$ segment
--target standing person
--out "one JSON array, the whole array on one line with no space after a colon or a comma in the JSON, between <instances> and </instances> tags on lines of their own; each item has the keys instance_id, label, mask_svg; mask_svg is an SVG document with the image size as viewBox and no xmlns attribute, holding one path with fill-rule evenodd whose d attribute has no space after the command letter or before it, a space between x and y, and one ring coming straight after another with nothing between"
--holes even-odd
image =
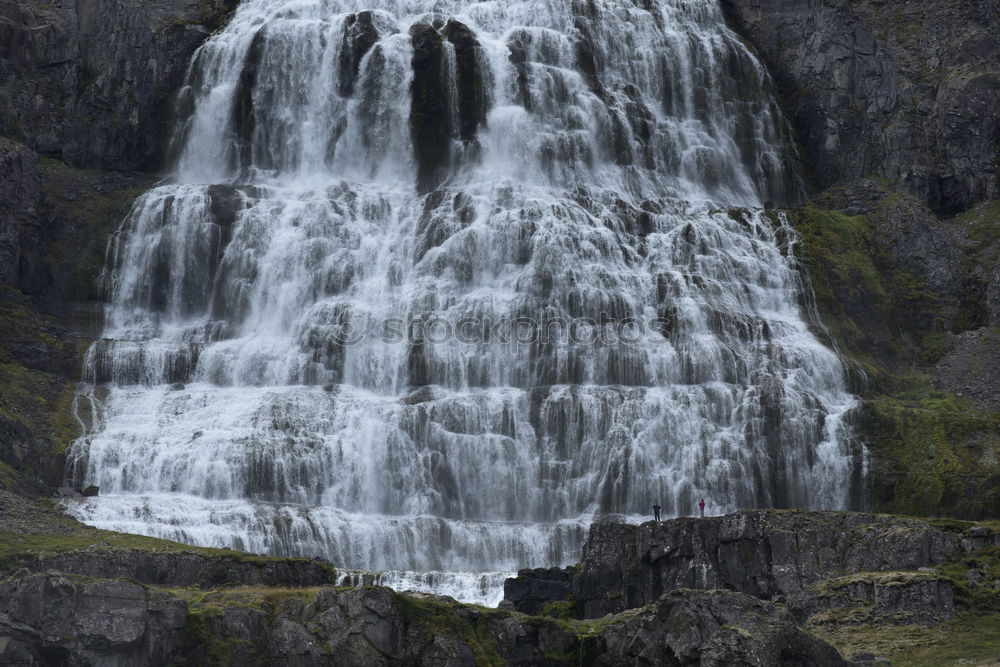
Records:
<instances>
[{"instance_id":1,"label":"standing person","mask_svg":"<svg viewBox=\"0 0 1000 667\"><path fill-rule=\"evenodd\" d=\"M660 521L660 514L661 506L657 503L656 503L651 507L653 507L654 515L654 520L658 522Z\"/></svg>"},{"instance_id":2,"label":"standing person","mask_svg":"<svg viewBox=\"0 0 1000 667\"><path fill-rule=\"evenodd\" d=\"M701 518L704 518L705 514L705 503L704 499L701 499L698 504L699 509Z\"/></svg>"}]
</instances>

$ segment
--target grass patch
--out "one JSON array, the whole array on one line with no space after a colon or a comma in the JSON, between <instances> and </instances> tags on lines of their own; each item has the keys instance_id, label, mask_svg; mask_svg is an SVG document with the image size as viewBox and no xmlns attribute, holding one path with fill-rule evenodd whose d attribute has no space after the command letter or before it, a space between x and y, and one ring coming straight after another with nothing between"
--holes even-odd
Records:
<instances>
[{"instance_id":1,"label":"grass patch","mask_svg":"<svg viewBox=\"0 0 1000 667\"><path fill-rule=\"evenodd\" d=\"M891 657L893 666L904 667L940 667L948 665L979 666L1000 664L1000 613L980 614L969 613L961 616L948 623L931 629L922 641L903 647Z\"/></svg>"},{"instance_id":2,"label":"grass patch","mask_svg":"<svg viewBox=\"0 0 1000 667\"><path fill-rule=\"evenodd\" d=\"M43 533L27 534L18 532L0 531L0 574L9 573L21 567L30 565L44 558L86 549L97 549L167 553L193 553L220 560L219 566L224 568L227 561L264 565L271 562L313 562L306 559L292 559L251 554L230 550L193 546L145 536L111 532L88 527L68 519L72 533Z\"/></svg>"},{"instance_id":3,"label":"grass patch","mask_svg":"<svg viewBox=\"0 0 1000 667\"><path fill-rule=\"evenodd\" d=\"M1000 612L1000 592L996 587L996 582L1000 582L1000 547L991 546L975 550L951 562L937 566L935 570L951 582L955 590L957 602L969 608L994 612Z\"/></svg>"}]
</instances>

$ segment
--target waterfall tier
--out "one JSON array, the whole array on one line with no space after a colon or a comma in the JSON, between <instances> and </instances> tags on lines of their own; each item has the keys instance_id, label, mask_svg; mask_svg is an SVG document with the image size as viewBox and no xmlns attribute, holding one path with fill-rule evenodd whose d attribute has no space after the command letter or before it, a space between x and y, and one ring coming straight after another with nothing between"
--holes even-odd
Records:
<instances>
[{"instance_id":1,"label":"waterfall tier","mask_svg":"<svg viewBox=\"0 0 1000 667\"><path fill-rule=\"evenodd\" d=\"M102 496L72 505L77 517L100 527L275 554L319 556L353 569L482 573L575 562L585 529L597 516L643 516L658 501L665 516L690 514L701 497L713 513L748 507L846 508L856 494L860 465L844 418L854 406L840 360L809 331L792 230L759 207L800 197L793 154L764 69L727 28L714 0L535 0L479 3L454 0L244 0L228 26L197 51L180 96L173 179L140 197L108 248L106 330L88 353L79 413L89 427L69 453L73 475L102 488ZM488 575L395 575L389 579L480 587L470 598L489 601Z\"/></svg>"}]
</instances>

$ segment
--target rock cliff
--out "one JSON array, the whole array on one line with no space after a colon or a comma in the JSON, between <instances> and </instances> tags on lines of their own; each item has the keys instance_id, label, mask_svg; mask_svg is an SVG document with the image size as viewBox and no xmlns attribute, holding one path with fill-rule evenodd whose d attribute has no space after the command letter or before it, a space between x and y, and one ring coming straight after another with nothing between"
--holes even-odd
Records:
<instances>
[{"instance_id":1,"label":"rock cliff","mask_svg":"<svg viewBox=\"0 0 1000 667\"><path fill-rule=\"evenodd\" d=\"M2 0L0 4L0 134L19 140L37 152L75 167L122 170L156 170L159 166L172 112L171 99L181 84L190 56L209 34L222 23L236 4L235 0L155 0L144 2L121 0L97 0L83 3L70 0L55 0L51 2Z\"/></svg>"},{"instance_id":2,"label":"rock cliff","mask_svg":"<svg viewBox=\"0 0 1000 667\"><path fill-rule=\"evenodd\" d=\"M862 514L773 511L635 525L599 524L590 532L581 566L560 570L528 570L507 584L514 599L497 610L460 604L451 599L373 587L337 588L331 566L313 561L253 557L98 531L78 524L49 509L0 492L1 507L11 518L0 544L0 661L31 665L112 663L117 664L461 665L484 664L535 665L868 665L886 648L879 636L857 638L858 627L917 633L989 616L1000 600L1000 535L990 526L952 522L934 526L917 520ZM979 638L988 649L996 628ZM573 610L578 609L601 619L579 619Z\"/></svg>"},{"instance_id":3,"label":"rock cliff","mask_svg":"<svg viewBox=\"0 0 1000 667\"><path fill-rule=\"evenodd\" d=\"M798 134L805 158L820 189L873 174L894 181L899 189L927 202L935 211L962 211L981 201L999 197L998 152L1000 145L1000 74L1000 45L994 36L1000 25L1000 4L994 0L972 3L932 0L885 2L878 0L722 0L733 27L755 45L783 94L784 105Z\"/></svg>"},{"instance_id":4,"label":"rock cliff","mask_svg":"<svg viewBox=\"0 0 1000 667\"><path fill-rule=\"evenodd\" d=\"M783 600L822 581L857 572L911 570L947 562L964 549L1000 543L1000 535L964 536L939 530L922 521L870 514L781 511L747 511L721 517L650 522L641 525L595 524L589 534L581 564L572 579L572 595L583 617L592 618L650 604L667 592L681 588L736 590L762 599Z\"/></svg>"}]
</instances>

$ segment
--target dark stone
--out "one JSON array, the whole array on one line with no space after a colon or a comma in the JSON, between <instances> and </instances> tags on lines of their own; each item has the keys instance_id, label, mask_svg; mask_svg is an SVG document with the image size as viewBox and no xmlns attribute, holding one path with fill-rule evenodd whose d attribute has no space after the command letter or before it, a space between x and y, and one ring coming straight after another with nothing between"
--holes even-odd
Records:
<instances>
[{"instance_id":1,"label":"dark stone","mask_svg":"<svg viewBox=\"0 0 1000 667\"><path fill-rule=\"evenodd\" d=\"M673 589L733 589L763 599L773 599L801 591L823 580L861 571L912 570L946 561L960 551L960 536L940 531L921 521L869 514L758 510L704 519L685 518L637 525L602 523L592 525L579 569L572 574L572 594L582 618L592 618L648 605ZM532 591L530 578L540 576L525 570L511 590ZM542 581L535 590L544 590L546 575L541 575ZM538 608L546 601L540 599L530 602Z\"/></svg>"},{"instance_id":2,"label":"dark stone","mask_svg":"<svg viewBox=\"0 0 1000 667\"><path fill-rule=\"evenodd\" d=\"M456 58L457 78L458 134L463 141L472 141L475 137L479 127L485 124L487 111L487 103L483 78L479 65L479 54L481 48L474 32L462 23L451 18L445 26L444 35L454 45Z\"/></svg>"},{"instance_id":3,"label":"dark stone","mask_svg":"<svg viewBox=\"0 0 1000 667\"><path fill-rule=\"evenodd\" d=\"M20 2L0 2L0 133L21 141L39 153L60 159L71 166L123 170L158 170L173 113L172 97L181 85L191 54L227 17L236 4L234 0L124 2L120 0L95 0L83 3L28 0Z\"/></svg>"},{"instance_id":4,"label":"dark stone","mask_svg":"<svg viewBox=\"0 0 1000 667\"><path fill-rule=\"evenodd\" d=\"M22 284L22 277L37 272L41 243L36 218L42 195L38 165L37 155L25 146L0 137L0 217L0 284L4 283L17 287Z\"/></svg>"},{"instance_id":5,"label":"dark stone","mask_svg":"<svg viewBox=\"0 0 1000 667\"><path fill-rule=\"evenodd\" d=\"M259 65L263 58L267 32L264 26L256 33L244 61L237 86L236 100L232 112L232 118L234 133L238 141L237 151L230 157L231 166L236 169L245 169L255 165L265 170L272 167L270 156L265 152L255 153L256 123L254 92L257 81Z\"/></svg>"},{"instance_id":6,"label":"dark stone","mask_svg":"<svg viewBox=\"0 0 1000 667\"><path fill-rule=\"evenodd\" d=\"M340 56L339 94L344 97L349 97L353 94L363 58L379 40L379 32L373 21L373 15L371 11L363 11L347 17L346 21L347 29L344 35Z\"/></svg>"},{"instance_id":7,"label":"dark stone","mask_svg":"<svg viewBox=\"0 0 1000 667\"><path fill-rule=\"evenodd\" d=\"M732 591L709 591L678 590L665 595L648 608L646 612L631 617L625 623L610 625L599 637L596 665L642 664L657 665L751 665L763 667L773 665L796 665L822 667L848 664L834 648L800 628L781 606Z\"/></svg>"},{"instance_id":8,"label":"dark stone","mask_svg":"<svg viewBox=\"0 0 1000 667\"><path fill-rule=\"evenodd\" d=\"M82 494L83 497L97 497L99 494L99 487L92 485L83 489Z\"/></svg>"},{"instance_id":9,"label":"dark stone","mask_svg":"<svg viewBox=\"0 0 1000 667\"><path fill-rule=\"evenodd\" d=\"M550 602L570 600L573 576L576 568L550 568L548 569L527 569L519 571L518 576L506 580L504 586L504 600L510 603L512 609L525 614L536 615Z\"/></svg>"},{"instance_id":10,"label":"dark stone","mask_svg":"<svg viewBox=\"0 0 1000 667\"><path fill-rule=\"evenodd\" d=\"M955 614L954 591L952 583L942 576L932 572L899 572L875 573L869 572L825 581L788 596L787 608L800 622L805 622L818 613L834 610L853 611L854 622L890 623L897 622L902 625L920 624L931 626L951 618Z\"/></svg>"},{"instance_id":11,"label":"dark stone","mask_svg":"<svg viewBox=\"0 0 1000 667\"><path fill-rule=\"evenodd\" d=\"M442 36L432 25L418 23L409 28L413 47L412 66L413 72L411 113L410 117L411 131L417 165L417 186L419 192L426 193L435 189L446 177L450 168L452 132L447 88L445 80L445 61Z\"/></svg>"},{"instance_id":12,"label":"dark stone","mask_svg":"<svg viewBox=\"0 0 1000 667\"><path fill-rule=\"evenodd\" d=\"M937 211L961 211L980 201L1000 197L996 160L1000 136L1000 42L994 37L1000 29L1000 6L996 3L963 3L923 0L902 4L868 0L819 0L810 4L788 0L723 0L723 7L733 27L754 45L783 94L783 103L805 149L805 158L820 188L873 174L898 182L896 188L914 195Z\"/></svg>"}]
</instances>

